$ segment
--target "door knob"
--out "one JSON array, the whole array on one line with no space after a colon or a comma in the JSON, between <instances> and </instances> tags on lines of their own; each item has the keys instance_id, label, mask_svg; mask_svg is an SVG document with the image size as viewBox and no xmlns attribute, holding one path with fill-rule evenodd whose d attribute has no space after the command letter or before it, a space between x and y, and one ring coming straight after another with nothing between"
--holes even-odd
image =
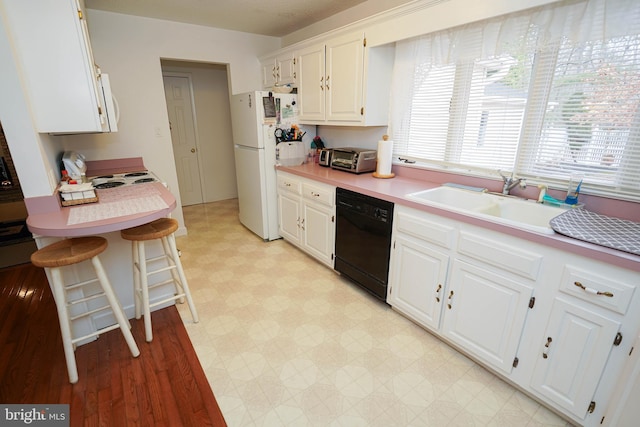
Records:
<instances>
[{"instance_id":1,"label":"door knob","mask_svg":"<svg viewBox=\"0 0 640 427\"><path fill-rule=\"evenodd\" d=\"M194 149L193 147L190 151L192 152L190 153L195 153L196 151L195 147Z\"/></svg>"}]
</instances>

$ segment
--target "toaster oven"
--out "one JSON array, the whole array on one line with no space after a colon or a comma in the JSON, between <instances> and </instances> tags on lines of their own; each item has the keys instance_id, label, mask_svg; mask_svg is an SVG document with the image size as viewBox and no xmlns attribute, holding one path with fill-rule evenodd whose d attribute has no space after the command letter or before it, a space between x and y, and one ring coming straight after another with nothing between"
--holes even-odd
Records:
<instances>
[{"instance_id":1,"label":"toaster oven","mask_svg":"<svg viewBox=\"0 0 640 427\"><path fill-rule=\"evenodd\" d=\"M331 161L331 168L358 174L360 173L371 172L375 171L377 163L377 150L347 147L345 148L334 148L333 151Z\"/></svg>"}]
</instances>

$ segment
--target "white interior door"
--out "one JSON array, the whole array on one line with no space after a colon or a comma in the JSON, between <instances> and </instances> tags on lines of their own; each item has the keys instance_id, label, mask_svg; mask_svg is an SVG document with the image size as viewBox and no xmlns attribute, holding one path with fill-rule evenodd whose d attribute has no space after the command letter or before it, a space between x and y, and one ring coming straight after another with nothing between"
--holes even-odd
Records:
<instances>
[{"instance_id":1,"label":"white interior door","mask_svg":"<svg viewBox=\"0 0 640 427\"><path fill-rule=\"evenodd\" d=\"M163 75L165 94L170 125L174 156L182 206L203 203L203 199L196 139L193 105L189 78L185 76Z\"/></svg>"}]
</instances>

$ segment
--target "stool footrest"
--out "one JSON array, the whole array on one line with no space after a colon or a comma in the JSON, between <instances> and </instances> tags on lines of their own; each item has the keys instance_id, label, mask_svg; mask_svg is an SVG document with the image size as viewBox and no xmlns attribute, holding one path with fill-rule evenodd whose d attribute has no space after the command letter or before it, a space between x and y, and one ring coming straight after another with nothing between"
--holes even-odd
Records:
<instances>
[{"instance_id":1,"label":"stool footrest","mask_svg":"<svg viewBox=\"0 0 640 427\"><path fill-rule=\"evenodd\" d=\"M175 283L176 282L172 279L167 279L167 280L150 285L148 285L148 289L151 290L157 287L173 283Z\"/></svg>"},{"instance_id":2,"label":"stool footrest","mask_svg":"<svg viewBox=\"0 0 640 427\"><path fill-rule=\"evenodd\" d=\"M94 337L94 336L98 336L107 332L120 328L119 324L116 323L116 324L105 327L86 335L72 339L72 343L75 344L83 340Z\"/></svg>"},{"instance_id":3,"label":"stool footrest","mask_svg":"<svg viewBox=\"0 0 640 427\"><path fill-rule=\"evenodd\" d=\"M64 286L64 289L67 291L82 287L92 283L98 283L100 279L96 278L95 278L84 281L67 285Z\"/></svg>"},{"instance_id":4,"label":"stool footrest","mask_svg":"<svg viewBox=\"0 0 640 427\"><path fill-rule=\"evenodd\" d=\"M181 298L185 297L185 293L180 293L182 294L177 294L175 295L153 303L149 303L149 307L152 308L170 301L174 301Z\"/></svg>"},{"instance_id":5,"label":"stool footrest","mask_svg":"<svg viewBox=\"0 0 640 427\"><path fill-rule=\"evenodd\" d=\"M177 268L173 265L169 265L171 266L168 266L151 271L147 271L147 277L151 276L152 275L164 272L169 271L176 269Z\"/></svg>"},{"instance_id":6,"label":"stool footrest","mask_svg":"<svg viewBox=\"0 0 640 427\"><path fill-rule=\"evenodd\" d=\"M99 292L101 293L98 293L68 301L67 304L69 307L74 305L94 300L103 297L107 298L104 292Z\"/></svg>"},{"instance_id":7,"label":"stool footrest","mask_svg":"<svg viewBox=\"0 0 640 427\"><path fill-rule=\"evenodd\" d=\"M81 318L86 317L105 310L110 310L112 309L110 305L106 305L101 307L100 307L86 312L75 316L70 316L70 321L74 321Z\"/></svg>"}]
</instances>

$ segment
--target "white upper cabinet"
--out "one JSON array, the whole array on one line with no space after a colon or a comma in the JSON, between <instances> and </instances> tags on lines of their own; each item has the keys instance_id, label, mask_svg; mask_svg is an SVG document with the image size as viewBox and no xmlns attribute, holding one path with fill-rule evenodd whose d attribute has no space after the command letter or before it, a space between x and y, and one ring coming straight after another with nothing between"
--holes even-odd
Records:
<instances>
[{"instance_id":1,"label":"white upper cabinet","mask_svg":"<svg viewBox=\"0 0 640 427\"><path fill-rule=\"evenodd\" d=\"M295 66L296 62L296 53L291 51L282 53L275 57L270 57L261 61L262 73L262 88L267 90L276 85L284 85L288 84L292 85L296 85L296 70Z\"/></svg>"},{"instance_id":2,"label":"white upper cabinet","mask_svg":"<svg viewBox=\"0 0 640 427\"><path fill-rule=\"evenodd\" d=\"M81 0L5 0L3 4L7 28L13 44L14 54L30 104L37 132L62 134L112 132L117 130L114 105L107 76L102 74L94 62L83 6Z\"/></svg>"},{"instance_id":3,"label":"white upper cabinet","mask_svg":"<svg viewBox=\"0 0 640 427\"><path fill-rule=\"evenodd\" d=\"M321 44L308 47L298 52L297 69L298 67L298 93L299 119L301 123L322 122L325 118L325 44Z\"/></svg>"},{"instance_id":4,"label":"white upper cabinet","mask_svg":"<svg viewBox=\"0 0 640 427\"><path fill-rule=\"evenodd\" d=\"M300 122L304 124L358 125L365 126L383 126L388 124L388 107L391 71L393 64L393 46L383 47L367 48L365 35L361 31L329 39L325 42L309 46L298 50L296 65L297 71L298 100L300 111Z\"/></svg>"}]
</instances>

